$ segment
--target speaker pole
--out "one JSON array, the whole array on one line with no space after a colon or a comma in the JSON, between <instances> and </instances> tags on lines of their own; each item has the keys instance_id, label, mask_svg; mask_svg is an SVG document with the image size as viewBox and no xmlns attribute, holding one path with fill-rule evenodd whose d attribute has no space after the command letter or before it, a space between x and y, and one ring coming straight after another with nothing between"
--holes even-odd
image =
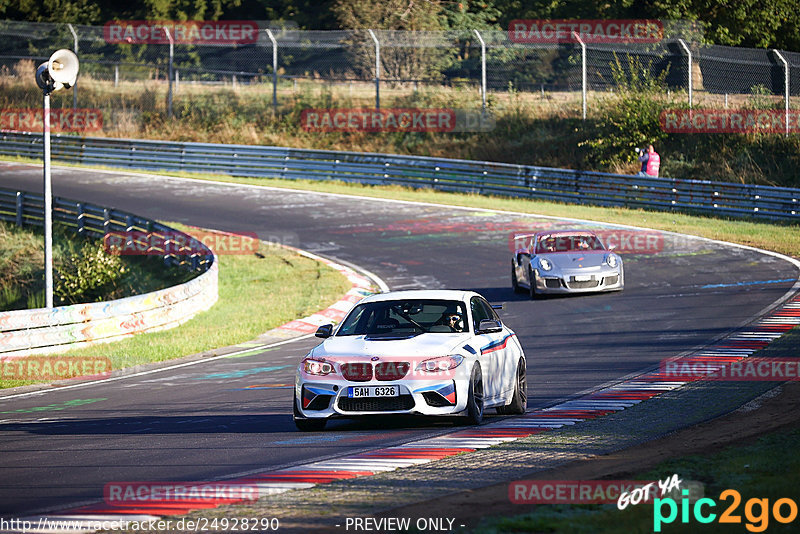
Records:
<instances>
[{"instance_id":1,"label":"speaker pole","mask_svg":"<svg viewBox=\"0 0 800 534\"><path fill-rule=\"evenodd\" d=\"M46 88L43 92L43 157L44 179L44 216L45 238L45 286L46 308L53 309L53 278L52 225L52 195L50 161L50 96L49 92Z\"/></svg>"}]
</instances>

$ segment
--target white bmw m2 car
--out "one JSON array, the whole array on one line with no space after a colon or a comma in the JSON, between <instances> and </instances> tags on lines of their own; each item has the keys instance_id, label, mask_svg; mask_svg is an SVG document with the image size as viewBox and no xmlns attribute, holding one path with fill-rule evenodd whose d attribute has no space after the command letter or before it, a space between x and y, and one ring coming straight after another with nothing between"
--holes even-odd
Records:
<instances>
[{"instance_id":1,"label":"white bmw m2 car","mask_svg":"<svg viewBox=\"0 0 800 534\"><path fill-rule=\"evenodd\" d=\"M526 359L514 332L503 324L492 306L476 292L449 290L417 290L392 292L374 295L361 300L337 327L323 324L315 334L324 340L300 362L296 375L294 398L294 420L299 430L322 430L329 418L356 418L360 416L387 414L414 414L430 416L461 416L465 423L480 424L486 408L495 408L500 414L522 414L526 408Z\"/></svg>"}]
</instances>

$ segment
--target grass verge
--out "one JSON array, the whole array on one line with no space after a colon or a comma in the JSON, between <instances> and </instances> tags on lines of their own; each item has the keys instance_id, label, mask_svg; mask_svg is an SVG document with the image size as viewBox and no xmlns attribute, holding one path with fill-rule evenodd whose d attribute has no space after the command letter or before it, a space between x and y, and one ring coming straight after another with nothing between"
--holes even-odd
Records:
<instances>
[{"instance_id":1,"label":"grass verge","mask_svg":"<svg viewBox=\"0 0 800 534\"><path fill-rule=\"evenodd\" d=\"M683 523L681 518L682 502L677 501L678 516L671 524L661 524L661 532L669 533L762 532L797 532L796 518L788 524L782 524L774 519L774 502L788 497L797 504L797 479L790 474L800 472L800 457L795 452L800 441L800 427L796 421L786 428L767 433L754 440L746 438L745 443L735 443L712 453L677 456L659 463L647 471L637 473L633 476L624 475L613 478L643 480L663 480L675 473L683 480L700 482L703 487L703 497L713 499L717 504L712 508L704 504L702 511L703 515L716 514L716 519L709 523L700 523L693 515L694 505L689 503L687 523ZM593 505L537 505L533 512L512 516L485 518L472 532L476 534L500 534L522 532L608 533L613 534L644 533L654 532L654 504L630 505L620 512L615 504ZM796 327L767 347L755 353L750 357L777 358L798 358L797 347L800 343L800 327ZM739 516L742 523L734 524L719 523L720 514L731 506L732 516ZM740 492L741 502L734 507L732 497L721 498L720 494L728 488ZM719 433L708 439L710 449L722 439ZM780 512L785 517L790 516L790 504L784 503ZM755 502L748 504L751 499L769 499L766 508ZM669 506L664 504L662 514L669 515Z\"/></svg>"},{"instance_id":2,"label":"grass verge","mask_svg":"<svg viewBox=\"0 0 800 534\"><path fill-rule=\"evenodd\" d=\"M483 210L513 211L527 214L591 220L601 222L644 227L736 243L781 253L800 259L800 224L705 216L624 208L613 208L567 204L563 203L485 195L444 192L431 189L415 189L399 186L371 186L337 181L289 180L270 178L255 178L189 173L161 172L160 175L261 186L389 199L462 206ZM106 168L113 171L128 172L124 170ZM17 158L13 161L32 161Z\"/></svg>"},{"instance_id":3,"label":"grass verge","mask_svg":"<svg viewBox=\"0 0 800 534\"><path fill-rule=\"evenodd\" d=\"M350 288L348 280L336 271L316 261L277 247L262 247L257 254L219 256L219 300L210 310L200 313L187 323L167 331L141 334L120 341L72 350L64 354L71 356L99 356L110 358L113 370L176 358L249 340L266 331L296 318L308 315L333 303ZM30 381L0 380L0 388L30 384ZM166 223L174 228L187 229L180 224Z\"/></svg>"},{"instance_id":4,"label":"grass verge","mask_svg":"<svg viewBox=\"0 0 800 534\"><path fill-rule=\"evenodd\" d=\"M688 522L682 523L680 515L670 524L661 525L661 532L670 533L761 532L750 528L768 527L768 531L796 532L797 524L782 525L774 519L772 508L777 499L796 498L796 480L786 474L800 471L800 457L795 454L796 443L800 443L800 428L766 434L750 445L728 447L714 454L684 456L664 461L652 470L633 477L638 480L650 480L663 479L667 473L676 473L683 479L698 481L704 484L704 495L717 503L713 509L705 505L702 510L703 514L716 513L716 521L703 525L693 517L694 504L689 505ZM645 533L654 532L654 506L650 504L629 505L624 511L617 510L616 504L602 505L540 505L531 513L518 516L486 519L473 532L477 534L499 534L525 532L603 533L614 534ZM733 511L741 520L740 524L719 524L719 515L732 504L732 497L721 499L719 494L729 488L740 492L741 501ZM750 509L752 517L745 516L749 499L768 499L769 507L765 511L757 504ZM789 516L789 508L786 504L781 511L783 516ZM664 505L663 513L668 516L668 508ZM678 500L677 504L680 514L681 504Z\"/></svg>"},{"instance_id":5,"label":"grass verge","mask_svg":"<svg viewBox=\"0 0 800 534\"><path fill-rule=\"evenodd\" d=\"M616 207L603 207L567 204L563 203L485 195L444 192L430 189L415 189L399 186L371 186L337 181L291 180L272 178L255 178L180 172L158 172L159 175L310 191L462 206L483 210L503 210L557 217L583 219L618 224L644 227L731 242L781 253L796 258L800 258L800 224L696 215L682 213L653 211ZM16 157L0 157L0 161L39 163L34 160ZM109 167L88 167L119 172L130 172ZM81 167L85 166L58 163L63 166Z\"/></svg>"}]
</instances>

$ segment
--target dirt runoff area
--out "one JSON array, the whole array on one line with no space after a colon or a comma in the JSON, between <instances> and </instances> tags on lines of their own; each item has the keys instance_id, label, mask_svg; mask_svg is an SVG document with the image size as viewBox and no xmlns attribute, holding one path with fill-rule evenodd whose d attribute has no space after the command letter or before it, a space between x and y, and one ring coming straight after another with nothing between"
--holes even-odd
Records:
<instances>
[{"instance_id":1,"label":"dirt runoff area","mask_svg":"<svg viewBox=\"0 0 800 534\"><path fill-rule=\"evenodd\" d=\"M662 461L679 456L702 454L712 454L722 448L731 445L745 445L753 442L760 436L778 430L787 430L800 427L800 382L789 382L753 400L732 413L704 423L678 431L663 438L655 440L614 453L577 461L554 469L529 473L520 473L516 480L575 480L628 479L652 468ZM530 512L537 506L530 504L514 504L508 498L508 482L445 496L436 500L436 509L447 510L449 514L474 524L488 516L487 510L491 510L491 516L513 516ZM431 503L419 503L382 512L379 516L400 517L425 517L430 515Z\"/></svg>"}]
</instances>

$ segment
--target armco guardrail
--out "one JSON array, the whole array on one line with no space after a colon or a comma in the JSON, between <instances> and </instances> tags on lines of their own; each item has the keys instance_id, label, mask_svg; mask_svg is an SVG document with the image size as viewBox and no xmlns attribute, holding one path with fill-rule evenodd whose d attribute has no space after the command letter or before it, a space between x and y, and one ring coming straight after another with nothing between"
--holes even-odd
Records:
<instances>
[{"instance_id":1,"label":"armco guardrail","mask_svg":"<svg viewBox=\"0 0 800 534\"><path fill-rule=\"evenodd\" d=\"M53 203L53 221L86 236L101 238L109 232L132 232L140 241L147 234L172 238L181 237L192 246L170 244L170 251L161 251L165 263L197 271L201 274L188 282L153 292L112 301L64 306L48 309L36 309L0 312L0 358L17 357L63 350L83 344L111 341L140 332L162 330L176 326L212 306L218 298L218 268L212 252L201 243L193 242L191 237L159 223L125 212L55 197ZM0 188L0 219L22 226L43 226L43 195ZM206 253L188 253L199 249Z\"/></svg>"},{"instance_id":2,"label":"armco guardrail","mask_svg":"<svg viewBox=\"0 0 800 534\"><path fill-rule=\"evenodd\" d=\"M441 190L531 198L582 204L686 211L717 215L800 220L800 189L666 178L652 178L487 162L368 153L324 151L274 147L53 136L52 155L54 159L65 162L158 171L188 171L242 176L293 179L337 180L379 185L394 184L416 187L431 187ZM0 135L0 155L41 158L42 134L5 132Z\"/></svg>"}]
</instances>

